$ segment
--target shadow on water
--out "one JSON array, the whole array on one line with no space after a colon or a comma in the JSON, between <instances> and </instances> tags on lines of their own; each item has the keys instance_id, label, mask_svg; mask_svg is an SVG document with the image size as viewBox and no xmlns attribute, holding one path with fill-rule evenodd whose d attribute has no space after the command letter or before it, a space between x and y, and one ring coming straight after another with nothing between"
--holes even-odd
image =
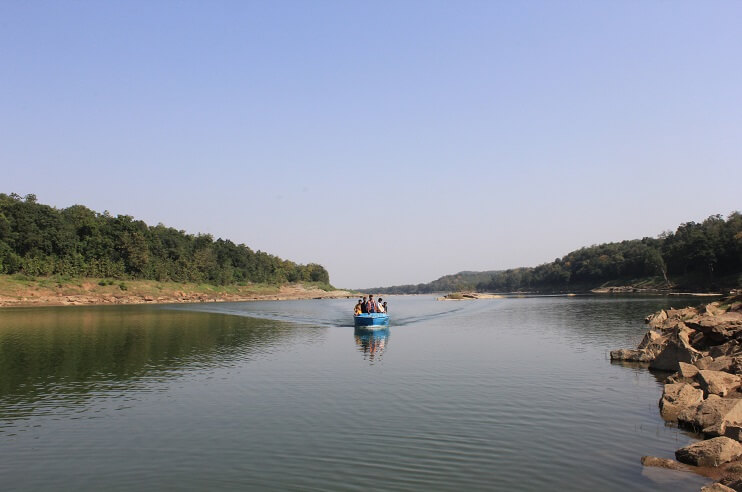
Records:
<instances>
[{"instance_id":1,"label":"shadow on water","mask_svg":"<svg viewBox=\"0 0 742 492\"><path fill-rule=\"evenodd\" d=\"M276 346L304 337L303 343L311 343L318 332L297 329L291 324L252 318L173 311L140 307L14 309L2 311L0 317L0 418L17 418L30 411L38 412L40 408L75 408L96 394L103 392L122 394L133 389L145 389L154 382L175 378L186 370L230 365L268 353Z\"/></svg>"},{"instance_id":2,"label":"shadow on water","mask_svg":"<svg viewBox=\"0 0 742 492\"><path fill-rule=\"evenodd\" d=\"M364 359L368 360L372 364L375 362L380 361L387 346L390 333L390 329L387 327L383 329L372 329L360 327L354 328L354 337L357 348L363 355Z\"/></svg>"}]
</instances>

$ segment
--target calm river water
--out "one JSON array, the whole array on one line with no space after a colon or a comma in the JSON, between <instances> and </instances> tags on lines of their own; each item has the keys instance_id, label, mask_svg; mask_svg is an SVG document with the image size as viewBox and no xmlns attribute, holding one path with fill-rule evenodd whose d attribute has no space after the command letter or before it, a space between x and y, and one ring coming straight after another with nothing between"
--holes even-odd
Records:
<instances>
[{"instance_id":1,"label":"calm river water","mask_svg":"<svg viewBox=\"0 0 742 492\"><path fill-rule=\"evenodd\" d=\"M662 307L698 304L698 299L662 298L546 297L440 302L431 297L389 297L391 328L375 335L352 328L353 299L182 305L71 308L21 308L0 310L0 487L4 490L567 490L698 490L707 480L688 474L641 468L642 454L672 458L676 449L694 441L696 437L663 423L656 408L661 392L660 379L644 369L612 364L607 356L610 349L635 347L645 331L644 316Z\"/></svg>"}]
</instances>

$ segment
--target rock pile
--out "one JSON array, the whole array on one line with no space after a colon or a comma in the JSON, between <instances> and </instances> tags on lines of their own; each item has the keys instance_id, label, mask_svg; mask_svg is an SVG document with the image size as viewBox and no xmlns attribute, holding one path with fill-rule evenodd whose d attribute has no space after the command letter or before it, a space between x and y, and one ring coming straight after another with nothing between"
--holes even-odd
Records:
<instances>
[{"instance_id":1,"label":"rock pile","mask_svg":"<svg viewBox=\"0 0 742 492\"><path fill-rule=\"evenodd\" d=\"M707 439L675 451L677 460L691 466L686 468L719 479L712 490L721 490L722 486L742 492L742 376L742 295L738 295L697 308L661 310L644 319L650 328L636 350L624 349L611 351L611 359L647 363L652 370L669 372L659 404L660 412L664 419L701 433ZM645 456L642 461L646 466L657 466L662 461L667 468L667 460ZM714 468L713 474L709 472L708 467Z\"/></svg>"}]
</instances>

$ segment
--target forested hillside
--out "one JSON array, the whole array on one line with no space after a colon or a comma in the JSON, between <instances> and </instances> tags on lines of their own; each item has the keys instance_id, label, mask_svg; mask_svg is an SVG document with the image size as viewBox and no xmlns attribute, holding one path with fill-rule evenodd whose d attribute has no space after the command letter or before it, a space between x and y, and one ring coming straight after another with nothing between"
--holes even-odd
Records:
<instances>
[{"instance_id":1,"label":"forested hillside","mask_svg":"<svg viewBox=\"0 0 742 492\"><path fill-rule=\"evenodd\" d=\"M428 284L408 285L372 289L379 292L394 293L425 293L446 291L475 290L486 292L557 292L587 290L604 285L641 285L680 289L711 290L742 286L742 214L734 212L725 219L720 215L714 215L700 223L688 222L679 226L675 232L664 233L657 237L603 244L583 248L536 267L525 267L492 272L467 272L446 276Z\"/></svg>"},{"instance_id":2,"label":"forested hillside","mask_svg":"<svg viewBox=\"0 0 742 492\"><path fill-rule=\"evenodd\" d=\"M319 264L300 265L228 240L216 239L207 234L192 235L161 224L151 226L128 215L112 216L106 212L101 214L80 205L59 209L37 203L34 195L19 196L15 194L0 194L0 274L22 273L33 276L62 275L76 277L152 279L160 281L201 282L223 285L245 282L276 283L306 281L330 283L328 272Z\"/></svg>"},{"instance_id":3,"label":"forested hillside","mask_svg":"<svg viewBox=\"0 0 742 492\"><path fill-rule=\"evenodd\" d=\"M500 271L485 271L481 272L463 271L458 273L441 277L438 279L429 283L411 284L402 285L387 287L378 287L367 289L360 289L372 292L378 292L390 294L420 294L436 292L449 292L474 290L478 284L489 282Z\"/></svg>"}]
</instances>

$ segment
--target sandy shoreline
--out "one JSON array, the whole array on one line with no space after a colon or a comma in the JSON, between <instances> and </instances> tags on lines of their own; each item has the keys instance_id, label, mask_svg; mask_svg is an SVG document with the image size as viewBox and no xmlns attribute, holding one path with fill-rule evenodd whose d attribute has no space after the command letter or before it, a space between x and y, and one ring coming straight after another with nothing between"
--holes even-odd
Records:
<instances>
[{"instance_id":1,"label":"sandy shoreline","mask_svg":"<svg viewBox=\"0 0 742 492\"><path fill-rule=\"evenodd\" d=\"M259 301L272 300L326 299L341 298L355 298L355 293L343 290L325 290L318 288L306 287L300 284L290 284L271 289L267 292L251 291L247 290L243 292L176 290L162 292L138 292L136 288L129 292L119 289L103 289L99 292L85 286L81 287L82 292L65 292L65 289L47 289L35 288L13 293L0 293L0 307L33 307L56 306L111 305L223 302Z\"/></svg>"}]
</instances>

